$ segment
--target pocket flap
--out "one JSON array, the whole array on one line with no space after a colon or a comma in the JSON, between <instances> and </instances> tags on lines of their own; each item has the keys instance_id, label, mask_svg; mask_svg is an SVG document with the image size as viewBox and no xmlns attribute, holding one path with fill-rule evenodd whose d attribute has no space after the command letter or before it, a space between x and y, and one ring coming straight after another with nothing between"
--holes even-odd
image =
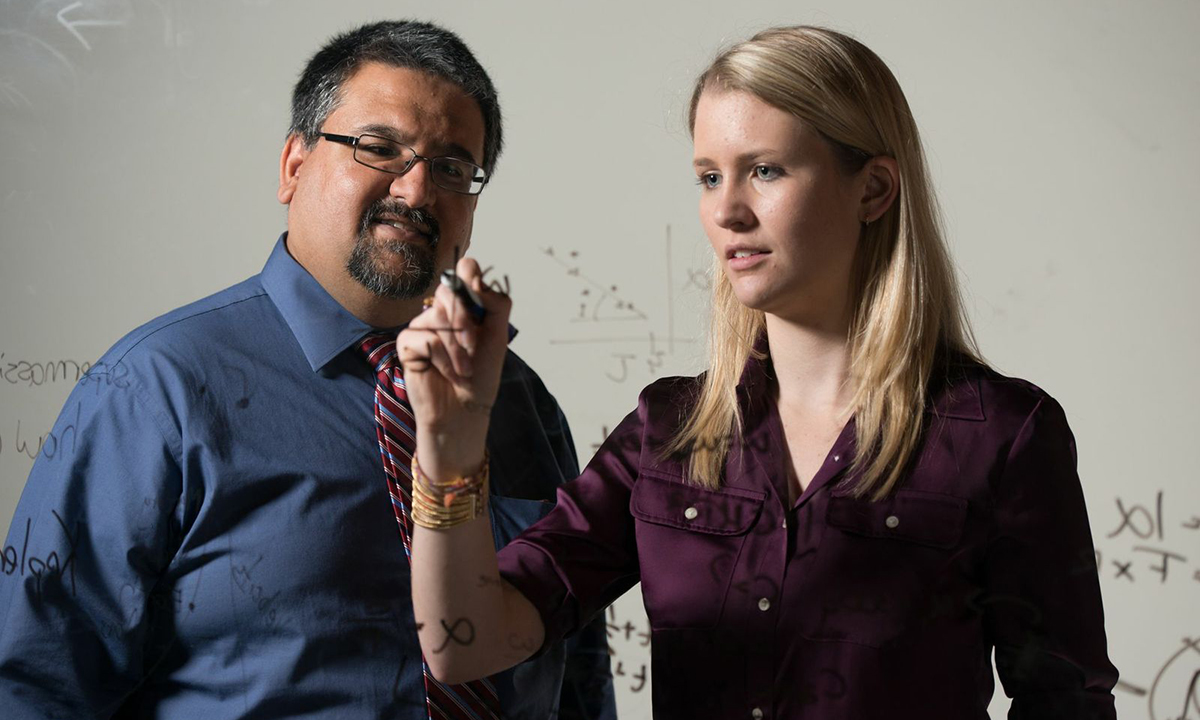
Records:
<instances>
[{"instance_id":1,"label":"pocket flap","mask_svg":"<svg viewBox=\"0 0 1200 720\"><path fill-rule=\"evenodd\" d=\"M643 472L634 486L630 504L631 513L638 519L655 524L714 535L738 535L746 532L756 520L762 506L764 495L741 489L724 488L718 492L683 483L682 480L672 481L648 475Z\"/></svg>"},{"instance_id":2,"label":"pocket flap","mask_svg":"<svg viewBox=\"0 0 1200 720\"><path fill-rule=\"evenodd\" d=\"M960 539L965 522L968 503L965 498L911 490L900 490L890 497L878 502L837 495L830 496L826 514L827 524L845 531L870 537L899 539L940 548L953 547Z\"/></svg>"}]
</instances>

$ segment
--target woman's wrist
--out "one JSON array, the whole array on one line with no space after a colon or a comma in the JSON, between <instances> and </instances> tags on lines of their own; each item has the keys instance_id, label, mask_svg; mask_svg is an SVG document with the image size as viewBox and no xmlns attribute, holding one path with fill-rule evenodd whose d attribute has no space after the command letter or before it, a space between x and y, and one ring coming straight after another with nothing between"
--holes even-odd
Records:
<instances>
[{"instance_id":1,"label":"woman's wrist","mask_svg":"<svg viewBox=\"0 0 1200 720\"><path fill-rule=\"evenodd\" d=\"M421 457L421 464L426 476L436 483L475 473L484 461L488 423L486 419L481 422L460 422L449 424L433 423L423 424L418 420L417 450Z\"/></svg>"},{"instance_id":2,"label":"woman's wrist","mask_svg":"<svg viewBox=\"0 0 1200 720\"><path fill-rule=\"evenodd\" d=\"M429 529L446 529L478 518L486 507L490 468L489 457L485 448L481 461L474 472L436 480L430 477L422 467L417 452L412 456L412 500L411 517L416 524Z\"/></svg>"}]
</instances>

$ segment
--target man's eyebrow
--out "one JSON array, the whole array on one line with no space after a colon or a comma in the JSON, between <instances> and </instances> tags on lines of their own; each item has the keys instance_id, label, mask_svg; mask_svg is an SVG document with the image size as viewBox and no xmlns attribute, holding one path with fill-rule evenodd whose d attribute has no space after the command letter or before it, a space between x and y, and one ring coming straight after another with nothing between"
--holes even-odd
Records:
<instances>
[{"instance_id":1,"label":"man's eyebrow","mask_svg":"<svg viewBox=\"0 0 1200 720\"><path fill-rule=\"evenodd\" d=\"M380 124L365 124L357 127L360 133L376 135L407 144L411 144L412 138L406 134L401 132L392 126ZM434 144L436 156L446 156L461 159L478 165L479 161L475 159L471 152L457 143L450 142L443 144Z\"/></svg>"}]
</instances>

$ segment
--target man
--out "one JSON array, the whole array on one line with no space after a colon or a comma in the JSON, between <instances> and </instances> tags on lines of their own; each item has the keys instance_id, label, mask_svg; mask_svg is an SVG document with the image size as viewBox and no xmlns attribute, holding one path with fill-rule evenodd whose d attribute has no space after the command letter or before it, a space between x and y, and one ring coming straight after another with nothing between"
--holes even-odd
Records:
<instances>
[{"instance_id":1,"label":"man","mask_svg":"<svg viewBox=\"0 0 1200 720\"><path fill-rule=\"evenodd\" d=\"M37 459L0 558L0 706L5 717L402 718L451 717L610 717L615 715L602 617L571 645L479 687L437 687L425 674L412 616L402 488L390 501L376 427L376 373L362 347L410 321L433 290L436 275L469 247L475 204L501 150L500 112L492 82L457 35L421 22L371 24L337 37L312 58L294 91L292 127L281 157L279 200L288 205L288 226L259 276L148 323L117 343L75 389L57 429L74 451ZM498 546L544 513L558 483L577 475L572 442L561 411L531 369L509 352L489 443L492 456L492 516ZM446 642L471 642L469 628L444 623Z\"/></svg>"}]
</instances>

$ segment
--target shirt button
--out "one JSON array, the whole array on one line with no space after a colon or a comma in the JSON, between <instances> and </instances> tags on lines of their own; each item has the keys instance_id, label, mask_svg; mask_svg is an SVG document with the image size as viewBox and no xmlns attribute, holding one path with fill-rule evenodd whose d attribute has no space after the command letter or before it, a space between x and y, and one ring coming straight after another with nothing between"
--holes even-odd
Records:
<instances>
[{"instance_id":1,"label":"shirt button","mask_svg":"<svg viewBox=\"0 0 1200 720\"><path fill-rule=\"evenodd\" d=\"M758 602L758 606L761 611L766 611L770 609L771 604L769 599L763 596Z\"/></svg>"},{"instance_id":2,"label":"shirt button","mask_svg":"<svg viewBox=\"0 0 1200 720\"><path fill-rule=\"evenodd\" d=\"M840 455L836 454L833 457L833 461L835 462L839 462L840 460Z\"/></svg>"},{"instance_id":3,"label":"shirt button","mask_svg":"<svg viewBox=\"0 0 1200 720\"><path fill-rule=\"evenodd\" d=\"M756 707L751 710L751 716L756 720L760 720L764 717L764 713L760 708Z\"/></svg>"},{"instance_id":4,"label":"shirt button","mask_svg":"<svg viewBox=\"0 0 1200 720\"><path fill-rule=\"evenodd\" d=\"M894 515L889 515L885 521L885 525L890 529L896 528L899 524L899 518Z\"/></svg>"},{"instance_id":5,"label":"shirt button","mask_svg":"<svg viewBox=\"0 0 1200 720\"><path fill-rule=\"evenodd\" d=\"M695 519L698 515L698 510L694 507L689 507L684 511L684 515L686 519L691 520Z\"/></svg>"}]
</instances>

